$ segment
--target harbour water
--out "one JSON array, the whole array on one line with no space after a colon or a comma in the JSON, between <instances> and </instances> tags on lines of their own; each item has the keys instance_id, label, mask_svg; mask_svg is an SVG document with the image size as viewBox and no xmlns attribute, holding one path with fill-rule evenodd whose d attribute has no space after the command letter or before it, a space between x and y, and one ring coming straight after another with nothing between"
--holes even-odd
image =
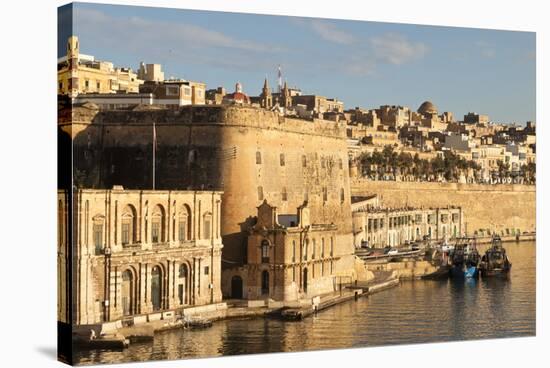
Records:
<instances>
[{"instance_id":1,"label":"harbour water","mask_svg":"<svg viewBox=\"0 0 550 368\"><path fill-rule=\"evenodd\" d=\"M330 308L300 322L285 322L271 319L229 320L216 322L210 329L187 331L169 331L155 335L154 342L133 344L123 351L88 351L77 353L78 364L105 363L174 359L228 355L360 347L510 337L533 336L536 331L536 285L535 281L536 249L534 242L503 244L513 265L509 279L485 279L461 281L451 280L432 280L404 281L398 287L354 301L344 303ZM479 248L480 253L486 251L484 246Z\"/></svg>"}]
</instances>

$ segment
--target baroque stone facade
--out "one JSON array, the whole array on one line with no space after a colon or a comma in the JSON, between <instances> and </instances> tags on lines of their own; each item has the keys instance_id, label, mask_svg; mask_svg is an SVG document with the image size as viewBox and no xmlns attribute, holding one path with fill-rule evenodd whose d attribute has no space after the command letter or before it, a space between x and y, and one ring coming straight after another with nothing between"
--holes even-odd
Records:
<instances>
[{"instance_id":1,"label":"baroque stone facade","mask_svg":"<svg viewBox=\"0 0 550 368\"><path fill-rule=\"evenodd\" d=\"M310 222L310 210L306 201L298 208L296 214L278 214L277 208L270 205L266 200L258 207L257 222L249 228L246 266L224 269L222 288L224 295L231 298L241 298L253 300L269 298L278 301L294 301L338 290L338 283L350 281L348 273L341 277L334 266L340 257L334 252L337 226L333 224L318 224Z\"/></svg>"},{"instance_id":2,"label":"baroque stone facade","mask_svg":"<svg viewBox=\"0 0 550 368\"><path fill-rule=\"evenodd\" d=\"M59 191L59 244L58 253L59 281L58 306L59 320L77 325L98 324L120 320L141 320L187 307L221 302L220 280L222 243L220 229L221 192L209 191L127 190L115 186L112 190L84 189L74 191L72 202L65 191ZM72 295L66 292L66 280L72 280ZM72 304L72 321L67 317ZM67 215L72 212L72 218ZM68 208L72 204L72 211Z\"/></svg>"}]
</instances>

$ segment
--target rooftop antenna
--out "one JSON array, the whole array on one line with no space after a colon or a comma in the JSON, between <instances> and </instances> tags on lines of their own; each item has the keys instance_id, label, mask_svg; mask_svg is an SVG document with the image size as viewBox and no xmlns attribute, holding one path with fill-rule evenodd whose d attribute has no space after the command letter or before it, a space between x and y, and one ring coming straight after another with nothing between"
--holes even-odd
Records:
<instances>
[{"instance_id":1,"label":"rooftop antenna","mask_svg":"<svg viewBox=\"0 0 550 368\"><path fill-rule=\"evenodd\" d=\"M281 66L279 63L278 68L278 93L281 93L282 89L282 75Z\"/></svg>"}]
</instances>

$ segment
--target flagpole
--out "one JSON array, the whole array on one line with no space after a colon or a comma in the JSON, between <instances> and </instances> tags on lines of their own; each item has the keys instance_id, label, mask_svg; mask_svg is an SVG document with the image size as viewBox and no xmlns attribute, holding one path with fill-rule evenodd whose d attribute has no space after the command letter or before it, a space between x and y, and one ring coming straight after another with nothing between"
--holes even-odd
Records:
<instances>
[{"instance_id":1,"label":"flagpole","mask_svg":"<svg viewBox=\"0 0 550 368\"><path fill-rule=\"evenodd\" d=\"M155 174L156 162L156 124L157 123L153 122L153 190L155 190L155 180L156 172Z\"/></svg>"}]
</instances>

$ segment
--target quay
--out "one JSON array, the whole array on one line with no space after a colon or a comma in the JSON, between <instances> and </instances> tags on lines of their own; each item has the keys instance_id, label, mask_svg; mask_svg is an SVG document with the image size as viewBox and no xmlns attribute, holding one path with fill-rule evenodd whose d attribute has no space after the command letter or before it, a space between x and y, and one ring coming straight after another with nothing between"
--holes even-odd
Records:
<instances>
[{"instance_id":1,"label":"quay","mask_svg":"<svg viewBox=\"0 0 550 368\"><path fill-rule=\"evenodd\" d=\"M91 328L83 328L75 340L79 346L85 349L95 349L118 350L126 348L131 344L153 341L156 334L176 330L190 330L210 327L217 321L231 319L274 318L289 321L298 321L333 306L373 294L397 286L400 282L393 272L383 271L374 271L374 278L367 282L360 282L344 286L338 291L321 295L313 298L300 300L288 305L268 299L251 301L241 300L231 300L213 305L186 308L178 315L172 313L139 324L123 325L121 321L101 326L97 338L91 339L87 334Z\"/></svg>"}]
</instances>

